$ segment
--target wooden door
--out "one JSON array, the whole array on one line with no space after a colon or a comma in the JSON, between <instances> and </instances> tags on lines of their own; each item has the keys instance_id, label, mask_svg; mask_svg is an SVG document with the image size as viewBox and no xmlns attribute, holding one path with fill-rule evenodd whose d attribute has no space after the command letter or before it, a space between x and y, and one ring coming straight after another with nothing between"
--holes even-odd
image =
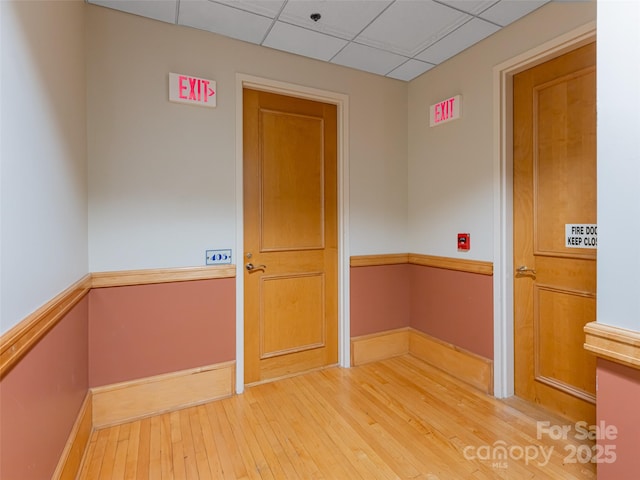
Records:
<instances>
[{"instance_id":1,"label":"wooden door","mask_svg":"<svg viewBox=\"0 0 640 480\"><path fill-rule=\"evenodd\" d=\"M250 268L244 270L245 354L245 384L254 383L338 363L337 213L337 106L245 88L244 93L244 264Z\"/></svg>"},{"instance_id":2,"label":"wooden door","mask_svg":"<svg viewBox=\"0 0 640 480\"><path fill-rule=\"evenodd\" d=\"M516 75L514 79L514 263L515 394L575 421L595 422L595 358L584 350L584 325L596 319L596 248L586 248L567 238L567 225L596 225L596 89L595 44L590 44Z\"/></svg>"}]
</instances>

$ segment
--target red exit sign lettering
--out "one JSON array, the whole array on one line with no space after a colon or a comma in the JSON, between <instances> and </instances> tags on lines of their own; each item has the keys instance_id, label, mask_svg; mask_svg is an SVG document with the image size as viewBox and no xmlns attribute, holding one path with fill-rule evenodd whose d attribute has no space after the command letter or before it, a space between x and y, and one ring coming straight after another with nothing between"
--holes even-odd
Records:
<instances>
[{"instance_id":1,"label":"red exit sign lettering","mask_svg":"<svg viewBox=\"0 0 640 480\"><path fill-rule=\"evenodd\" d=\"M169 100L175 102L210 107L216 107L216 82L212 80L200 78L182 74L173 73L169 73Z\"/></svg>"},{"instance_id":2,"label":"red exit sign lettering","mask_svg":"<svg viewBox=\"0 0 640 480\"><path fill-rule=\"evenodd\" d=\"M461 112L461 95L457 95L430 106L430 126L432 127L438 125L460 118Z\"/></svg>"}]
</instances>

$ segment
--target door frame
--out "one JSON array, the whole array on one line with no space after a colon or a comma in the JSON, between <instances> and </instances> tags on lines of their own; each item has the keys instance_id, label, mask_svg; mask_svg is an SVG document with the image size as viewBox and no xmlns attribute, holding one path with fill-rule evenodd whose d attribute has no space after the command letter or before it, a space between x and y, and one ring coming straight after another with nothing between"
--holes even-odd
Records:
<instances>
[{"instance_id":1,"label":"door frame","mask_svg":"<svg viewBox=\"0 0 640 480\"><path fill-rule=\"evenodd\" d=\"M505 398L514 395L514 317L513 312L514 302L513 283L514 279L513 250L513 156L512 152L513 114L512 96L514 75L583 45L596 40L596 22L592 21L495 66L493 70L493 90L494 212L494 272L493 285L494 325L494 395L498 398Z\"/></svg>"},{"instance_id":2,"label":"door frame","mask_svg":"<svg viewBox=\"0 0 640 480\"><path fill-rule=\"evenodd\" d=\"M243 89L246 88L297 97L337 105L337 159L338 231L338 362L341 367L350 367L349 264L349 148L349 96L344 94L236 72L235 84L236 104L236 252L236 374L235 385L236 393L241 394L244 390L244 227L243 200Z\"/></svg>"}]
</instances>

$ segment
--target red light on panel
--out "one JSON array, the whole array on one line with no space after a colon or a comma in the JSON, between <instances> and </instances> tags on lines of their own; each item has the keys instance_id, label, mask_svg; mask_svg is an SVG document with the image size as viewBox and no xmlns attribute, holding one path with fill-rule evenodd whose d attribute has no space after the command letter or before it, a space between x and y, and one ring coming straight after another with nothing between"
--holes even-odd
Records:
<instances>
[{"instance_id":1,"label":"red light on panel","mask_svg":"<svg viewBox=\"0 0 640 480\"><path fill-rule=\"evenodd\" d=\"M470 234L468 233L459 233L457 237L457 240L458 250L461 250L466 251L470 249Z\"/></svg>"}]
</instances>

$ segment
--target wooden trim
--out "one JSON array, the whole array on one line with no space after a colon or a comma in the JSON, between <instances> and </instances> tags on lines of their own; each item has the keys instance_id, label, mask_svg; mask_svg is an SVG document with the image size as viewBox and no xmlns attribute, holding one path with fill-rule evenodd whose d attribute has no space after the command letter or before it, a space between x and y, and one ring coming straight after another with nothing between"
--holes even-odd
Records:
<instances>
[{"instance_id":1,"label":"wooden trim","mask_svg":"<svg viewBox=\"0 0 640 480\"><path fill-rule=\"evenodd\" d=\"M38 341L62 319L89 291L91 286L91 276L87 275L72 285L17 324L0 338L0 379L38 342Z\"/></svg>"},{"instance_id":2,"label":"wooden trim","mask_svg":"<svg viewBox=\"0 0 640 480\"><path fill-rule=\"evenodd\" d=\"M430 336L411 327L409 333L409 353L414 356L442 370L456 378L488 394L493 395L493 361Z\"/></svg>"},{"instance_id":3,"label":"wooden trim","mask_svg":"<svg viewBox=\"0 0 640 480\"><path fill-rule=\"evenodd\" d=\"M351 365L356 366L409 353L409 327L393 330L355 337L351 338Z\"/></svg>"},{"instance_id":4,"label":"wooden trim","mask_svg":"<svg viewBox=\"0 0 640 480\"><path fill-rule=\"evenodd\" d=\"M350 267L375 266L402 264L406 263L410 264L433 267L486 275L493 275L493 262L446 257L433 256L413 253L405 254L390 254L370 255L354 256L350 257Z\"/></svg>"},{"instance_id":5,"label":"wooden trim","mask_svg":"<svg viewBox=\"0 0 640 480\"><path fill-rule=\"evenodd\" d=\"M177 268L134 270L117 271L109 272L99 272L91 274L93 288L152 284L187 281L212 279L221 278L233 278L236 274L236 265L216 265L213 266Z\"/></svg>"},{"instance_id":6,"label":"wooden trim","mask_svg":"<svg viewBox=\"0 0 640 480\"><path fill-rule=\"evenodd\" d=\"M586 335L584 348L598 356L624 365L636 369L640 369L640 332L625 329L596 322L591 322L585 325L584 330Z\"/></svg>"},{"instance_id":7,"label":"wooden trim","mask_svg":"<svg viewBox=\"0 0 640 480\"><path fill-rule=\"evenodd\" d=\"M93 427L98 429L184 408L231 396L235 386L235 360L214 365L165 374L91 389L93 396Z\"/></svg>"},{"instance_id":8,"label":"wooden trim","mask_svg":"<svg viewBox=\"0 0 640 480\"><path fill-rule=\"evenodd\" d=\"M350 256L350 267L375 266L405 264L409 262L409 254L403 253L405 254L388 254L372 255Z\"/></svg>"},{"instance_id":9,"label":"wooden trim","mask_svg":"<svg viewBox=\"0 0 640 480\"><path fill-rule=\"evenodd\" d=\"M88 274L42 306L0 337L0 379L52 328L93 288L117 286L150 284L236 277L236 265L222 265L217 266L118 271Z\"/></svg>"},{"instance_id":10,"label":"wooden trim","mask_svg":"<svg viewBox=\"0 0 640 480\"><path fill-rule=\"evenodd\" d=\"M440 268L451 270L460 271L485 275L493 275L493 262L473 260L446 257L442 257L410 253L408 256L410 264Z\"/></svg>"},{"instance_id":11,"label":"wooden trim","mask_svg":"<svg viewBox=\"0 0 640 480\"><path fill-rule=\"evenodd\" d=\"M79 412L52 478L52 480L75 480L81 469L85 453L89 443L90 436L93 430L92 419L92 393L88 391L82 404Z\"/></svg>"}]
</instances>

